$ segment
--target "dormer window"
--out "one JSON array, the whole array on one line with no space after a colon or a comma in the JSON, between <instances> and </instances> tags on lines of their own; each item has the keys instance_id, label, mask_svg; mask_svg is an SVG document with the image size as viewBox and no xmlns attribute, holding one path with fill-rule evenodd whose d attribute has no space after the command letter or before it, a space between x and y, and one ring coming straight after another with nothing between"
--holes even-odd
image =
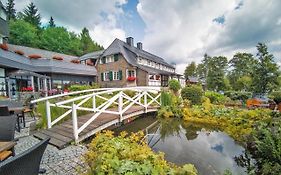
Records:
<instances>
[{"instance_id":1,"label":"dormer window","mask_svg":"<svg viewBox=\"0 0 281 175\"><path fill-rule=\"evenodd\" d=\"M142 58L138 58L138 63L141 64L142 64Z\"/></svg>"}]
</instances>

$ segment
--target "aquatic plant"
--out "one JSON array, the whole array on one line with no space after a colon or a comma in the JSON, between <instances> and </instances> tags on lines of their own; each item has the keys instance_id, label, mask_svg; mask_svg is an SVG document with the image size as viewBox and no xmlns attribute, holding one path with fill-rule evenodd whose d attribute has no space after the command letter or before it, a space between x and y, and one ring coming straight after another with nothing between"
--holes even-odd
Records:
<instances>
[{"instance_id":1,"label":"aquatic plant","mask_svg":"<svg viewBox=\"0 0 281 175\"><path fill-rule=\"evenodd\" d=\"M156 153L148 146L144 140L144 134L140 132L129 135L125 132L120 133L120 135L114 138L113 132L109 131L105 131L107 132L100 133L94 138L90 144L87 152L84 157L85 163L87 166L87 172L84 174L98 174L102 175L106 174L111 175L138 175L146 174L148 175L153 174L188 175L196 175L197 171L193 165L189 164L184 165L180 167L166 161L163 153Z\"/></svg>"}]
</instances>

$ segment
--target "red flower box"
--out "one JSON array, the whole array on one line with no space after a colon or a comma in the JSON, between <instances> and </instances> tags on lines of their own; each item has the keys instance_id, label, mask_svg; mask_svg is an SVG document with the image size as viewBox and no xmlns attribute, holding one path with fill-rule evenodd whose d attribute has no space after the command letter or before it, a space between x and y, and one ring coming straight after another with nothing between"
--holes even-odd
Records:
<instances>
[{"instance_id":1,"label":"red flower box","mask_svg":"<svg viewBox=\"0 0 281 175\"><path fill-rule=\"evenodd\" d=\"M0 44L0 48L4 50L8 51L8 47L7 44Z\"/></svg>"},{"instance_id":2,"label":"red flower box","mask_svg":"<svg viewBox=\"0 0 281 175\"><path fill-rule=\"evenodd\" d=\"M24 52L20 50L18 50L14 51L14 52L20 55L24 55Z\"/></svg>"},{"instance_id":3,"label":"red flower box","mask_svg":"<svg viewBox=\"0 0 281 175\"><path fill-rule=\"evenodd\" d=\"M36 54L32 54L32 55L27 56L32 59L38 59L43 57L41 56Z\"/></svg>"},{"instance_id":4,"label":"red flower box","mask_svg":"<svg viewBox=\"0 0 281 175\"><path fill-rule=\"evenodd\" d=\"M127 80L130 81L135 81L136 79L136 77L128 77Z\"/></svg>"},{"instance_id":5,"label":"red flower box","mask_svg":"<svg viewBox=\"0 0 281 175\"><path fill-rule=\"evenodd\" d=\"M62 59L63 61L63 57L57 56L53 56L53 59L61 61Z\"/></svg>"},{"instance_id":6,"label":"red flower box","mask_svg":"<svg viewBox=\"0 0 281 175\"><path fill-rule=\"evenodd\" d=\"M76 64L80 64L80 60L71 60L71 62Z\"/></svg>"},{"instance_id":7,"label":"red flower box","mask_svg":"<svg viewBox=\"0 0 281 175\"><path fill-rule=\"evenodd\" d=\"M29 87L24 87L23 86L22 91L33 91L33 89L30 85Z\"/></svg>"}]
</instances>

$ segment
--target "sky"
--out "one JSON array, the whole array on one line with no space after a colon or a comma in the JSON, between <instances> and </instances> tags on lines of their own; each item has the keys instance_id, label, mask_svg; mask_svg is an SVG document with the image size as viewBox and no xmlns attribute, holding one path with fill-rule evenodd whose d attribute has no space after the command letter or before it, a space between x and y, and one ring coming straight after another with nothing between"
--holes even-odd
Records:
<instances>
[{"instance_id":1,"label":"sky","mask_svg":"<svg viewBox=\"0 0 281 175\"><path fill-rule=\"evenodd\" d=\"M205 53L212 56L224 55L230 60L235 52L249 52L256 55L256 46L258 42L262 42L266 44L278 63L281 62L281 0L164 0L15 0L16 10L21 11L32 1L37 6L42 17L42 23L46 24L52 15L57 25L63 26L76 33L80 33L83 27L87 27L90 31L92 39L106 48L116 38L123 40L130 36L134 37L135 44L139 41L143 43L144 49L163 58L169 63L176 63L176 71L183 74L186 65L193 61L199 63L202 59ZM5 4L6 0L1 0Z\"/></svg>"}]
</instances>

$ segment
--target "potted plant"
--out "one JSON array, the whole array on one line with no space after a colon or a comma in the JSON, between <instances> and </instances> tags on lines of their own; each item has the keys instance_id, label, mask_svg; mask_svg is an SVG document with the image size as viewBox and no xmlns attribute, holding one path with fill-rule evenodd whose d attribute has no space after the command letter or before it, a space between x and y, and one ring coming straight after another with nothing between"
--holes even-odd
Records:
<instances>
[{"instance_id":1,"label":"potted plant","mask_svg":"<svg viewBox=\"0 0 281 175\"><path fill-rule=\"evenodd\" d=\"M32 54L28 56L30 59L38 59L43 57L41 56L36 54Z\"/></svg>"},{"instance_id":2,"label":"potted plant","mask_svg":"<svg viewBox=\"0 0 281 175\"><path fill-rule=\"evenodd\" d=\"M126 79L129 81L135 81L136 79L136 77L132 76L131 76Z\"/></svg>"},{"instance_id":3,"label":"potted plant","mask_svg":"<svg viewBox=\"0 0 281 175\"><path fill-rule=\"evenodd\" d=\"M15 50L14 52L20 55L24 55L24 52L20 50Z\"/></svg>"},{"instance_id":4,"label":"potted plant","mask_svg":"<svg viewBox=\"0 0 281 175\"><path fill-rule=\"evenodd\" d=\"M71 60L71 62L76 64L80 64L80 61L78 60Z\"/></svg>"},{"instance_id":5,"label":"potted plant","mask_svg":"<svg viewBox=\"0 0 281 175\"><path fill-rule=\"evenodd\" d=\"M8 51L8 47L7 44L0 44L0 48L4 50Z\"/></svg>"},{"instance_id":6,"label":"potted plant","mask_svg":"<svg viewBox=\"0 0 281 175\"><path fill-rule=\"evenodd\" d=\"M63 59L63 57L59 56L53 56L53 59L56 60L62 61Z\"/></svg>"}]
</instances>

